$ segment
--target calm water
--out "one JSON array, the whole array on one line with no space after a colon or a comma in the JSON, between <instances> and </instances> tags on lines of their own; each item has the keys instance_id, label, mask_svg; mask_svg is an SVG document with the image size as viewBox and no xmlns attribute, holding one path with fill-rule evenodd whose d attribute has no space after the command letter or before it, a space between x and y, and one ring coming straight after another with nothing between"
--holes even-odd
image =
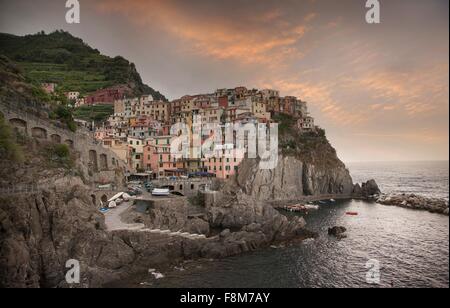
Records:
<instances>
[{"instance_id":1,"label":"calm water","mask_svg":"<svg viewBox=\"0 0 450 308\"><path fill-rule=\"evenodd\" d=\"M320 210L306 217L309 228L321 234L318 239L290 247L265 250L213 262L203 262L190 267L183 271L176 270L165 273L166 277L156 281L149 278L147 274L133 277L130 281L121 283L126 286L138 286L143 282L152 287L187 287L191 288L204 287L275 287L371 287L366 282L366 262L372 259L379 261L381 268L380 287L449 287L449 220L447 216L393 207L388 207L362 201L341 201L320 206ZM417 163L411 164L378 164L376 169L372 165L354 164L349 166L356 182L371 178L377 179L384 191L417 193L448 198L448 163ZM336 225L346 226L349 238L339 241L327 236L327 228ZM346 211L357 211L360 216L346 216Z\"/></svg>"},{"instance_id":2,"label":"calm water","mask_svg":"<svg viewBox=\"0 0 450 308\"><path fill-rule=\"evenodd\" d=\"M430 197L435 197L449 199L449 161L443 162L386 162L364 163L349 163L347 165L352 175L354 182L361 183L372 178L376 179L381 189L385 193L415 193Z\"/></svg>"}]
</instances>

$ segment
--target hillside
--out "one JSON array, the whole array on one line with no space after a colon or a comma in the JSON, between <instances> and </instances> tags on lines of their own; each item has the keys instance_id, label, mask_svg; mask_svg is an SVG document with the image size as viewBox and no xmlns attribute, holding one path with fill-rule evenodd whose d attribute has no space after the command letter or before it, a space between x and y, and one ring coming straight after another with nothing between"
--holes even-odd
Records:
<instances>
[{"instance_id":1,"label":"hillside","mask_svg":"<svg viewBox=\"0 0 450 308\"><path fill-rule=\"evenodd\" d=\"M119 56L113 58L103 55L96 49L89 46L81 40L64 31L57 31L49 34L41 33L32 35L20 36L0 33L0 55L4 55L16 62L23 71L27 81L36 84L47 82L58 83L60 91L77 91L84 95L101 88L119 84L127 84L133 90L135 95L150 94L156 99L167 100L162 94L143 83L141 78L134 64Z\"/></svg>"}]
</instances>

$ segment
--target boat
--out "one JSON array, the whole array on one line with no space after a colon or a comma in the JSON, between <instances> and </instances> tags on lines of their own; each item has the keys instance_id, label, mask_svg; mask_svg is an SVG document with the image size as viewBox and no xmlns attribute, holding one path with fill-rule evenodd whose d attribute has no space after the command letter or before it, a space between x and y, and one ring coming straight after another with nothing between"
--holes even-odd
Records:
<instances>
[{"instance_id":1,"label":"boat","mask_svg":"<svg viewBox=\"0 0 450 308\"><path fill-rule=\"evenodd\" d=\"M360 214L357 212L346 212L346 215L351 216L357 216Z\"/></svg>"},{"instance_id":2,"label":"boat","mask_svg":"<svg viewBox=\"0 0 450 308\"><path fill-rule=\"evenodd\" d=\"M319 206L315 205L308 205L296 204L298 205L293 205L285 206L283 209L290 212L299 212L311 210L318 210L319 208Z\"/></svg>"},{"instance_id":3,"label":"boat","mask_svg":"<svg viewBox=\"0 0 450 308\"><path fill-rule=\"evenodd\" d=\"M108 202L116 201L118 199L122 197L124 193L123 192L119 192L121 193L118 193L108 200Z\"/></svg>"},{"instance_id":4,"label":"boat","mask_svg":"<svg viewBox=\"0 0 450 308\"><path fill-rule=\"evenodd\" d=\"M319 210L319 206L317 205L304 205L304 208L307 210Z\"/></svg>"},{"instance_id":5,"label":"boat","mask_svg":"<svg viewBox=\"0 0 450 308\"><path fill-rule=\"evenodd\" d=\"M155 188L154 190L153 188L152 195L155 196L169 196L170 194L170 193L169 189L159 189Z\"/></svg>"}]
</instances>

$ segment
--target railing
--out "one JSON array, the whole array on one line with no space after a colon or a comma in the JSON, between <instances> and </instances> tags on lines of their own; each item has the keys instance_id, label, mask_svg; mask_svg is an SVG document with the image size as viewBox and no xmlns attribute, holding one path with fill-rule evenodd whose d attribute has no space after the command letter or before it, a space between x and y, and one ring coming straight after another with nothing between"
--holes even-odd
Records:
<instances>
[{"instance_id":1,"label":"railing","mask_svg":"<svg viewBox=\"0 0 450 308\"><path fill-rule=\"evenodd\" d=\"M23 185L24 184L20 185L16 185L8 187L4 187L0 188L0 194L3 195L27 194L29 194L38 193L47 188L49 187L45 185L43 185L43 186L35 184Z\"/></svg>"}]
</instances>

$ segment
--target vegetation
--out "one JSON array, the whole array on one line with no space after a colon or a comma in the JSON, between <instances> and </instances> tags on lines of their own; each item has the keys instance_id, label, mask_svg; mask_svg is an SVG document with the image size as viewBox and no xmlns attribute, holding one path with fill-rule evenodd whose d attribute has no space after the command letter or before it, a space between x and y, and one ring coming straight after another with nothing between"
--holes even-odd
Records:
<instances>
[{"instance_id":1,"label":"vegetation","mask_svg":"<svg viewBox=\"0 0 450 308\"><path fill-rule=\"evenodd\" d=\"M89 106L85 105L75 109L74 114L75 118L83 120L90 122L93 121L97 122L101 122L105 121L108 117L114 113L114 106L110 105L101 105Z\"/></svg>"},{"instance_id":2,"label":"vegetation","mask_svg":"<svg viewBox=\"0 0 450 308\"><path fill-rule=\"evenodd\" d=\"M9 124L5 120L1 115L0 118L0 158L3 159L9 160L20 163L23 162L24 158L23 152L21 147L17 143L16 135L11 128Z\"/></svg>"},{"instance_id":3,"label":"vegetation","mask_svg":"<svg viewBox=\"0 0 450 308\"><path fill-rule=\"evenodd\" d=\"M278 128L279 134L280 136L284 136L290 134L292 131L292 127L296 124L296 120L293 116L286 114L282 113L278 113L274 115L273 120L279 124Z\"/></svg>"},{"instance_id":4,"label":"vegetation","mask_svg":"<svg viewBox=\"0 0 450 308\"><path fill-rule=\"evenodd\" d=\"M144 84L134 64L119 56L112 58L101 54L97 49L93 49L81 40L64 31L57 31L47 35L42 32L33 35L17 36L6 34L0 34L0 54L5 55L17 63L25 75L27 82L37 85L46 82L57 83L60 91L64 92L71 91L78 91L83 96L98 89L120 84L126 84L132 89L135 95L150 94L156 99L166 100L165 96Z\"/></svg>"},{"instance_id":5,"label":"vegetation","mask_svg":"<svg viewBox=\"0 0 450 308\"><path fill-rule=\"evenodd\" d=\"M39 86L25 82L26 78L22 74L22 70L5 56L0 56L0 88L0 100L16 108L23 109L36 115L47 114L53 120L57 120L63 123L72 131L76 132L76 125L73 118L72 111L69 106L69 102L63 92L59 91L51 95L47 93Z\"/></svg>"},{"instance_id":6,"label":"vegetation","mask_svg":"<svg viewBox=\"0 0 450 308\"><path fill-rule=\"evenodd\" d=\"M315 131L301 132L296 126L296 118L290 115L279 113L281 114L275 114L273 118L279 125L279 146L283 154L297 157L304 162L317 163L332 167L343 164L338 158L335 150L329 142L326 136L326 132L322 129L317 127Z\"/></svg>"},{"instance_id":7,"label":"vegetation","mask_svg":"<svg viewBox=\"0 0 450 308\"><path fill-rule=\"evenodd\" d=\"M68 169L72 169L74 166L74 160L71 154L69 147L65 144L49 144L46 149L47 157L50 163L53 167L62 167Z\"/></svg>"}]
</instances>

